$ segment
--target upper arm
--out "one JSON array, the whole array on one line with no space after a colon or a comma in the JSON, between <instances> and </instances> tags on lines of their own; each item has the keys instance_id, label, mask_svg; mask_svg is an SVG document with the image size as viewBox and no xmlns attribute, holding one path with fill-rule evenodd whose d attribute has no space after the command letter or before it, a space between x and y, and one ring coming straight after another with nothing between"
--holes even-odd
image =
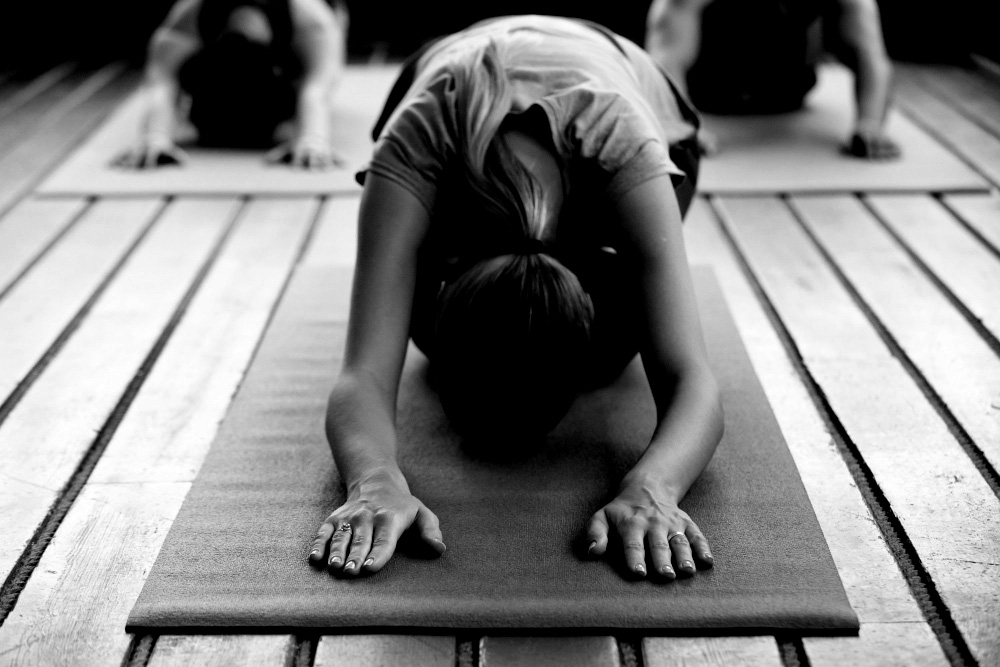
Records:
<instances>
[{"instance_id":1,"label":"upper arm","mask_svg":"<svg viewBox=\"0 0 1000 667\"><path fill-rule=\"evenodd\" d=\"M839 58L849 61L863 54L886 58L879 9L876 0L837 0L834 4L836 32L833 48Z\"/></svg>"},{"instance_id":2,"label":"upper arm","mask_svg":"<svg viewBox=\"0 0 1000 667\"><path fill-rule=\"evenodd\" d=\"M642 353L644 366L655 397L669 394L674 383L683 373L708 371L707 357L684 244L681 215L669 176L656 176L629 190L615 205L622 236L621 250L630 260L641 297L645 327Z\"/></svg>"},{"instance_id":3,"label":"upper arm","mask_svg":"<svg viewBox=\"0 0 1000 667\"><path fill-rule=\"evenodd\" d=\"M423 205L406 189L386 178L371 173L366 181L361 203L358 227L358 247L343 372L347 374L365 374L374 379L390 407L394 405L408 340L417 265L417 253L429 226L430 217Z\"/></svg>"},{"instance_id":4,"label":"upper arm","mask_svg":"<svg viewBox=\"0 0 1000 667\"><path fill-rule=\"evenodd\" d=\"M150 41L146 66L146 78L152 82L176 79L181 66L188 59L201 47L201 40L197 28L197 16L203 0L180 0L172 8L164 22L154 33Z\"/></svg>"},{"instance_id":5,"label":"upper arm","mask_svg":"<svg viewBox=\"0 0 1000 667\"><path fill-rule=\"evenodd\" d=\"M333 85L342 73L346 57L346 16L342 13L337 13L323 0L291 0L290 6L293 29L293 47L302 59L306 79L325 85Z\"/></svg>"}]
</instances>

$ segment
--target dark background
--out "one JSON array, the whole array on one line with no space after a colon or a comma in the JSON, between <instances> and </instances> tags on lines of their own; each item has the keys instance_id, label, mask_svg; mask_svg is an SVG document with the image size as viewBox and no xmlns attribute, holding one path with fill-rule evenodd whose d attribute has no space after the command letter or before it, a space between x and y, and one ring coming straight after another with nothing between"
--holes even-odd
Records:
<instances>
[{"instance_id":1,"label":"dark background","mask_svg":"<svg viewBox=\"0 0 1000 667\"><path fill-rule=\"evenodd\" d=\"M10 0L0 14L0 69L30 69L68 60L94 62L122 59L143 62L145 43L174 0ZM641 44L645 15L650 2L585 3L553 0L530 2L417 2L398 0L347 0L352 20L348 47L352 58L362 60L374 51L401 58L431 37L454 31L487 16L523 13L573 15L597 21ZM885 36L891 56L900 60L961 63L973 52L1000 62L1000 41L996 37L996 28L1000 23L1000 3L990 0L880 0Z\"/></svg>"}]
</instances>

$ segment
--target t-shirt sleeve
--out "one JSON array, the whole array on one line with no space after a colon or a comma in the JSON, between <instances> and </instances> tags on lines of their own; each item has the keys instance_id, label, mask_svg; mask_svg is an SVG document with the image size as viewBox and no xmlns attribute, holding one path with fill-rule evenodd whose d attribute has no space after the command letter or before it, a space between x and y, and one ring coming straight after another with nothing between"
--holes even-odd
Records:
<instances>
[{"instance_id":1,"label":"t-shirt sleeve","mask_svg":"<svg viewBox=\"0 0 1000 667\"><path fill-rule=\"evenodd\" d=\"M392 180L412 193L429 211L433 210L437 190L445 169L455 154L454 134L449 128L454 127L455 105L453 76L442 72L422 90L404 101L391 117L373 149L372 159L365 170ZM363 172L358 176L363 180Z\"/></svg>"},{"instance_id":2,"label":"t-shirt sleeve","mask_svg":"<svg viewBox=\"0 0 1000 667\"><path fill-rule=\"evenodd\" d=\"M615 93L580 89L544 99L551 109L556 124L555 133L563 143L562 150L581 159L594 160L609 177L607 188L608 195L616 199L643 182L663 174L680 179L684 174L671 160L668 148L659 133L625 98Z\"/></svg>"}]
</instances>

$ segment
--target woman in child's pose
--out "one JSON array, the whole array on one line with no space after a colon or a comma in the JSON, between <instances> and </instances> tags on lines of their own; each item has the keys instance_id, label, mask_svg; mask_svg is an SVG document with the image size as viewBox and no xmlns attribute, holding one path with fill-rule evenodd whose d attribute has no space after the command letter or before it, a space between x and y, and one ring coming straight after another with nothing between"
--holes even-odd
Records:
<instances>
[{"instance_id":1,"label":"woman in child's pose","mask_svg":"<svg viewBox=\"0 0 1000 667\"><path fill-rule=\"evenodd\" d=\"M410 490L396 462L395 403L409 336L426 353L446 413L461 435L483 447L506 450L533 445L559 422L578 391L614 380L638 351L657 407L658 423L647 449L621 482L616 497L589 518L589 554L600 557L617 534L629 570L643 577L650 570L667 580L713 562L706 539L678 503L710 460L723 432L718 389L709 369L681 233L682 215L692 197L697 170L696 116L644 50L596 25L555 17L519 16L487 20L437 42L412 58L394 89L377 128L373 157L363 177L358 254L344 363L329 400L326 431L348 498L321 525L309 558L345 575L375 572L388 562L402 533L411 528L439 554L446 550L437 518Z\"/></svg>"},{"instance_id":2,"label":"woman in child's pose","mask_svg":"<svg viewBox=\"0 0 1000 667\"><path fill-rule=\"evenodd\" d=\"M269 152L267 160L310 169L324 169L340 161L330 144L330 99L343 73L348 16L343 0L265 0L179 0L150 41L143 90L146 107L137 143L114 159L115 166L140 169L184 162L184 153L175 145L175 132L181 112L181 97L190 99L189 119L197 130L200 145L239 148L272 148L277 125L294 117L297 126L293 139Z\"/></svg>"}]
</instances>

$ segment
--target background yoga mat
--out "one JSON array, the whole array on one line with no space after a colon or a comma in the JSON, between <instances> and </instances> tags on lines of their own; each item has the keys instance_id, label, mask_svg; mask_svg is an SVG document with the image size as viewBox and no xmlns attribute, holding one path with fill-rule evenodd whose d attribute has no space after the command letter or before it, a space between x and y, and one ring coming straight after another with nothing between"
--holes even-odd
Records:
<instances>
[{"instance_id":1,"label":"background yoga mat","mask_svg":"<svg viewBox=\"0 0 1000 667\"><path fill-rule=\"evenodd\" d=\"M117 194L140 195L176 194L273 194L360 193L361 188L354 180L355 170L369 160L371 148L370 132L399 70L399 66L348 66L335 98L333 117L333 145L347 161L344 167L316 173L290 169L283 165L269 165L264 162L264 151L210 150L182 143L190 158L182 168L171 167L148 171L133 171L111 168L110 160L136 142L143 111L143 102L138 93L132 94L78 150L74 153L38 188L38 192L48 194L102 195ZM185 136L194 137L194 130L189 127L183 130Z\"/></svg>"},{"instance_id":2,"label":"background yoga mat","mask_svg":"<svg viewBox=\"0 0 1000 667\"><path fill-rule=\"evenodd\" d=\"M570 545L646 443L654 421L654 408L638 360L613 386L582 396L540 453L519 463L490 463L465 456L424 379L425 361L411 345L399 398L400 461L412 489L439 516L448 550L440 560L425 560L404 549L377 575L357 580L340 579L307 564L306 557L317 526L343 497L322 432L325 401L342 350L348 269L305 268L295 276L204 465L168 535L128 621L129 630L158 632L229 630L286 631L301 628L344 629L487 628L493 631L566 628L577 633L612 628L634 628L656 633L797 631L807 634L856 633L858 625L794 465L711 273L697 272L697 288L713 365L724 392L726 435L715 457L682 505L696 519L712 543L717 567L672 583L623 579L612 562L578 559Z\"/></svg>"},{"instance_id":3,"label":"background yoga mat","mask_svg":"<svg viewBox=\"0 0 1000 667\"><path fill-rule=\"evenodd\" d=\"M886 131L900 144L903 154L900 160L878 163L840 155L839 148L847 139L853 125L854 113L853 77L847 69L838 65L825 65L819 69L819 82L810 94L803 110L786 114L751 116L725 116L703 115L703 126L717 136L720 152L701 161L698 189L703 192L725 194L836 192L988 190L988 184L981 177L899 112L891 111Z\"/></svg>"},{"instance_id":4,"label":"background yoga mat","mask_svg":"<svg viewBox=\"0 0 1000 667\"><path fill-rule=\"evenodd\" d=\"M820 81L802 112L772 116L705 117L705 126L716 134L722 152L703 161L698 187L702 192L733 193L988 190L987 182L899 113L892 112L888 131L903 146L902 160L877 164L840 155L838 149L848 136L854 114L851 75L841 66L827 66L820 69ZM138 172L110 168L109 161L136 140L141 115L141 99L131 95L104 125L38 188L38 192L52 195L281 194L360 193L354 178L355 170L370 158L370 133L398 71L398 66L349 66L336 98L334 144L348 160L344 168L314 173L263 164L263 152L206 150L188 146L190 160L184 167Z\"/></svg>"}]
</instances>

